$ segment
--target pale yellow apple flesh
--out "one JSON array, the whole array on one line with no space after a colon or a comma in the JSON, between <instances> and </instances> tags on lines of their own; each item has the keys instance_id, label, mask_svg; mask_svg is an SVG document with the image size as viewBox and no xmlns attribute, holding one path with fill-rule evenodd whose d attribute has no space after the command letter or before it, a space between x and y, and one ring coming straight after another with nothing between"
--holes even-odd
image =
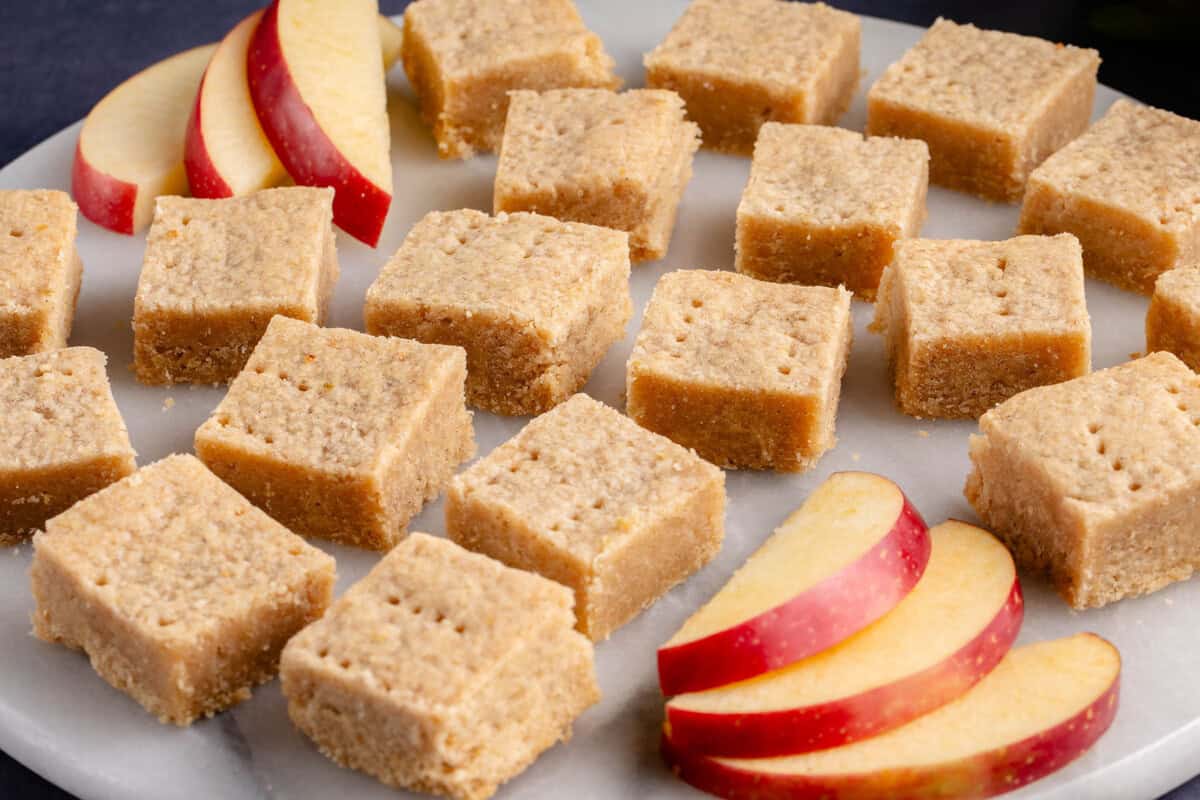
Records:
<instances>
[{"instance_id":1,"label":"pale yellow apple flesh","mask_svg":"<svg viewBox=\"0 0 1200 800\"><path fill-rule=\"evenodd\" d=\"M843 744L893 728L960 696L996 665L1014 641L1022 620L1021 594L1013 560L1006 547L987 531L953 520L929 530L932 547L926 570L910 594L878 621L830 649L757 678L700 692L677 695L667 703L667 720L677 745L716 755L749 756L791 754Z\"/></svg>"},{"instance_id":2,"label":"pale yellow apple flesh","mask_svg":"<svg viewBox=\"0 0 1200 800\"><path fill-rule=\"evenodd\" d=\"M665 694L695 691L753 677L823 650L873 622L897 604L917 582L928 558L929 544L924 523L894 482L866 472L837 473L820 485L710 601L695 613L659 651L660 683Z\"/></svg>"},{"instance_id":3,"label":"pale yellow apple flesh","mask_svg":"<svg viewBox=\"0 0 1200 800\"><path fill-rule=\"evenodd\" d=\"M288 176L263 131L253 105L246 76L246 57L251 38L262 15L261 10L246 18L227 34L214 53L205 73L187 133L186 164L190 189L195 196L216 198L242 195L284 183ZM402 30L384 16L377 19L384 71L388 70L400 55Z\"/></svg>"},{"instance_id":4,"label":"pale yellow apple flesh","mask_svg":"<svg viewBox=\"0 0 1200 800\"><path fill-rule=\"evenodd\" d=\"M186 193L187 187L183 158L186 125L201 77L216 45L195 48L163 60L121 83L95 106L84 121L77 148L71 188L83 214L97 224L122 233L132 233L149 225L157 195Z\"/></svg>"},{"instance_id":5,"label":"pale yellow apple flesh","mask_svg":"<svg viewBox=\"0 0 1200 800\"><path fill-rule=\"evenodd\" d=\"M685 781L722 797L796 800L833 797L878 798L984 797L1015 789L1064 766L1087 750L1107 729L1116 713L1121 657L1112 645L1091 633L1013 649L996 668L959 699L892 731L842 747L794 756L760 759L727 759L696 755L676 748L664 738L664 754Z\"/></svg>"}]
</instances>

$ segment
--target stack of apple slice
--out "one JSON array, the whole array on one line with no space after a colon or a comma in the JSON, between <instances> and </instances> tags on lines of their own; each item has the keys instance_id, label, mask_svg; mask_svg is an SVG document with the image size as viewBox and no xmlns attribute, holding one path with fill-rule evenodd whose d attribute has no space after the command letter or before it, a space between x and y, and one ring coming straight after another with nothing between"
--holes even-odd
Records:
<instances>
[{"instance_id":1,"label":"stack of apple slice","mask_svg":"<svg viewBox=\"0 0 1200 800\"><path fill-rule=\"evenodd\" d=\"M86 218L117 232L132 234L149 224L157 195L190 192L199 197L229 197L277 185L291 177L296 183L335 187L334 220L348 232L372 246L377 243L391 200L390 142L384 74L400 54L401 30L378 14L376 0L277 0L244 20L219 45L198 48L157 63L115 88L94 108L85 121L78 143L72 179L73 192Z\"/></svg>"},{"instance_id":2,"label":"stack of apple slice","mask_svg":"<svg viewBox=\"0 0 1200 800\"><path fill-rule=\"evenodd\" d=\"M1086 750L1107 728L1115 714L1120 661L1114 647L1091 634L1010 650L1024 617L1020 586L1010 552L989 533L964 523L950 521L928 530L895 483L864 473L839 473L824 483L723 588L659 651L660 683L668 696L662 752L684 781L727 798L808 798L983 797L1014 789L1061 767Z\"/></svg>"}]
</instances>

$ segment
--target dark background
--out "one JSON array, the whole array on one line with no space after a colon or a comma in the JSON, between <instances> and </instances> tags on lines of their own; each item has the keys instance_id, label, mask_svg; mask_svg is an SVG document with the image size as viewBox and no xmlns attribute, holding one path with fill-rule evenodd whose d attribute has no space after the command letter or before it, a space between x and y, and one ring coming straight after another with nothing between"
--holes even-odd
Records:
<instances>
[{"instance_id":1,"label":"dark background","mask_svg":"<svg viewBox=\"0 0 1200 800\"><path fill-rule=\"evenodd\" d=\"M191 46L216 40L264 0L12 0L0 1L0 167L84 115L110 88L146 65ZM1103 58L1100 81L1145 102L1197 119L1200 113L1200 0L1057 0L995 3L965 0L825 0L832 5L863 14L886 17L926 26L938 16L1099 49ZM65 794L0 753L0 798L16 800L72 800ZM1200 778L1169 795L1170 800L1200 800ZM381 10L393 14L402 12L406 0L381 0Z\"/></svg>"}]
</instances>

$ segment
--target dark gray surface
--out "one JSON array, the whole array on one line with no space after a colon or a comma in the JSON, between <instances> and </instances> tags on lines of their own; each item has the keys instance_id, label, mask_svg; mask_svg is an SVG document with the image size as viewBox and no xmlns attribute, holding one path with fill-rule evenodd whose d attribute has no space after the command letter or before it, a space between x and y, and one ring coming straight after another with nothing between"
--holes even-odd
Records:
<instances>
[{"instance_id":1,"label":"dark gray surface","mask_svg":"<svg viewBox=\"0 0 1200 800\"><path fill-rule=\"evenodd\" d=\"M194 2L155 0L0 0L0 165L4 165L44 139L77 120L114 85L146 65L185 48L215 40L258 5L254 0L201 0ZM1146 102L1200 119L1200 88L1195 52L1200 44L1200 3L1195 0L1086 1L982 3L971 0L826 0L847 10L927 25L938 16L1098 48L1102 53L1101 81ZM0 752L0 799L71 800L67 795ZM1200 800L1199 778L1169 795L1169 800ZM400 13L406 0L382 0L385 13ZM1079 800L1110 800L1100 797Z\"/></svg>"}]
</instances>

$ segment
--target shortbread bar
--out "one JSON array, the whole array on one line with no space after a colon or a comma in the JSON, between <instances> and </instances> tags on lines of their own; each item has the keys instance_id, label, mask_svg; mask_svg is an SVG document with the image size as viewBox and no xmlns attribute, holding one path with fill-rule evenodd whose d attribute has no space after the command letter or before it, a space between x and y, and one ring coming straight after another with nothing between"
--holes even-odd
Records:
<instances>
[{"instance_id":1,"label":"shortbread bar","mask_svg":"<svg viewBox=\"0 0 1200 800\"><path fill-rule=\"evenodd\" d=\"M775 285L728 272L690 270L668 273L659 282L646 309L642 327L627 365L628 412L641 426L669 438L719 466L788 471L808 470L835 442L835 418L852 336L851 294L842 288Z\"/></svg>"},{"instance_id":2,"label":"shortbread bar","mask_svg":"<svg viewBox=\"0 0 1200 800\"><path fill-rule=\"evenodd\" d=\"M445 486L456 466L475 453L471 418L464 401L465 355L463 349L322 327L276 316L227 394L195 436L196 453L215 473L294 532L379 550L390 549L403 534L408 521Z\"/></svg>"},{"instance_id":3,"label":"shortbread bar","mask_svg":"<svg viewBox=\"0 0 1200 800\"><path fill-rule=\"evenodd\" d=\"M782 0L693 0L666 39L644 58L648 87L675 90L685 100L688 117L700 125L704 147L737 154L751 154L761 125L767 121L833 125L848 108L860 78L859 61L861 22L857 16L819 3L786 2Z\"/></svg>"},{"instance_id":4,"label":"shortbread bar","mask_svg":"<svg viewBox=\"0 0 1200 800\"><path fill-rule=\"evenodd\" d=\"M513 567L539 573L574 589L579 629L596 641L606 637L716 555L724 538L724 473L685 449L642 428L618 412L584 395L578 395L532 421L521 432L454 479L447 494L446 523L448 536L465 547L491 556Z\"/></svg>"},{"instance_id":5,"label":"shortbread bar","mask_svg":"<svg viewBox=\"0 0 1200 800\"><path fill-rule=\"evenodd\" d=\"M1194 370L1200 370L1200 266L1174 269L1159 275L1146 317L1146 332L1147 352L1166 351L1173 353Z\"/></svg>"},{"instance_id":6,"label":"shortbread bar","mask_svg":"<svg viewBox=\"0 0 1200 800\"><path fill-rule=\"evenodd\" d=\"M113 397L105 369L106 357L101 351L85 347L75 347L34 355L0 359L0 393L5 411L0 416L0 545L21 543L50 519L83 498L135 471L135 453Z\"/></svg>"},{"instance_id":7,"label":"shortbread bar","mask_svg":"<svg viewBox=\"0 0 1200 800\"><path fill-rule=\"evenodd\" d=\"M619 94L602 90L572 89L539 92L513 91L494 186L494 211L531 211L571 221L594 224L629 232L632 261L660 259L666 254L681 196L692 172L692 158L699 144L696 124L684 120L683 102L673 91L635 90Z\"/></svg>"},{"instance_id":8,"label":"shortbread bar","mask_svg":"<svg viewBox=\"0 0 1200 800\"><path fill-rule=\"evenodd\" d=\"M1000 242L920 239L901 242L894 261L884 273L872 329L884 335L897 406L908 415L936 418L974 418L1008 398L1029 388L1075 378L1090 371L1091 329L1084 293L1083 267L1079 243L1072 235L1024 236Z\"/></svg>"},{"instance_id":9,"label":"shortbread bar","mask_svg":"<svg viewBox=\"0 0 1200 800\"><path fill-rule=\"evenodd\" d=\"M77 207L66 192L51 190L0 190L0 357L24 355L65 347L71 330L82 274L82 263L76 249Z\"/></svg>"},{"instance_id":10,"label":"shortbread bar","mask_svg":"<svg viewBox=\"0 0 1200 800\"><path fill-rule=\"evenodd\" d=\"M628 236L623 232L526 213L501 214L494 218L473 210L430 213L416 225L366 293L365 320L368 333L406 337L425 342L462 346L467 352L467 399L471 404L496 413L513 415L542 413L580 390L609 347L622 338L631 313Z\"/></svg>"},{"instance_id":11,"label":"shortbread bar","mask_svg":"<svg viewBox=\"0 0 1200 800\"><path fill-rule=\"evenodd\" d=\"M1072 232L1083 244L1085 269L1092 276L1126 289L1150 295L1157 277L1170 269L1200 262L1200 122L1122 99L1115 102L1105 115L1082 136L1049 159L1032 174L1021 212L1019 231L1027 233Z\"/></svg>"},{"instance_id":12,"label":"shortbread bar","mask_svg":"<svg viewBox=\"0 0 1200 800\"><path fill-rule=\"evenodd\" d=\"M41 639L84 651L102 678L131 697L164 722L186 725L248 699L251 688L275 676L282 647L295 633L323 613L331 600L335 576L334 560L282 527L214 476L193 456L175 455L150 465L84 500L47 523L46 531L35 536L32 583L35 602L34 633Z\"/></svg>"},{"instance_id":13,"label":"shortbread bar","mask_svg":"<svg viewBox=\"0 0 1200 800\"><path fill-rule=\"evenodd\" d=\"M284 650L281 666L282 685L292 720L325 754L341 765L368 773L391 786L465 800L484 800L558 741L569 739L573 721L599 699L591 642L574 630L570 591L539 576L514 569L426 534L413 533L335 603L327 615L297 635Z\"/></svg>"},{"instance_id":14,"label":"shortbread bar","mask_svg":"<svg viewBox=\"0 0 1200 800\"><path fill-rule=\"evenodd\" d=\"M332 189L288 186L227 199L198 199L167 196L157 200L136 297L134 316L134 360L137 379L146 384L199 383L227 383L239 373L274 314L322 324L338 273L332 224Z\"/></svg>"},{"instance_id":15,"label":"shortbread bar","mask_svg":"<svg viewBox=\"0 0 1200 800\"><path fill-rule=\"evenodd\" d=\"M966 484L966 496L984 522L1005 540L1023 568L1047 572L1066 601L1077 609L1100 606L1131 596L1151 592L1191 575L1200 565L1200 542L1195 534L1200 482L1200 378L1170 353L1155 354L1061 384L1025 391L982 416L979 435L971 437L970 455L974 468Z\"/></svg>"},{"instance_id":16,"label":"shortbread bar","mask_svg":"<svg viewBox=\"0 0 1200 800\"><path fill-rule=\"evenodd\" d=\"M1051 154L1083 132L1091 116L1100 57L1096 51L1058 44L1032 37L987 30L938 19L917 45L884 72L868 93L868 134L925 139L930 149L930 177L933 183L995 200L1010 202L1020 200L1030 172Z\"/></svg>"},{"instance_id":17,"label":"shortbread bar","mask_svg":"<svg viewBox=\"0 0 1200 800\"><path fill-rule=\"evenodd\" d=\"M510 91L518 89L541 90L572 87L615 89L621 84L613 72L614 63L598 37L588 30L571 0L418 0L407 7L404 17L403 64L420 102L422 117L431 128L442 158L468 158L476 152L497 150L503 134Z\"/></svg>"},{"instance_id":18,"label":"shortbread bar","mask_svg":"<svg viewBox=\"0 0 1200 800\"><path fill-rule=\"evenodd\" d=\"M736 243L736 269L749 276L765 280L813 285L844 286L863 299L874 300L882 269L891 261L897 240L917 236L926 215L929 151L924 141L878 137L864 138L856 132L831 127L769 123L762 126L754 153L751 176L737 210Z\"/></svg>"}]
</instances>

